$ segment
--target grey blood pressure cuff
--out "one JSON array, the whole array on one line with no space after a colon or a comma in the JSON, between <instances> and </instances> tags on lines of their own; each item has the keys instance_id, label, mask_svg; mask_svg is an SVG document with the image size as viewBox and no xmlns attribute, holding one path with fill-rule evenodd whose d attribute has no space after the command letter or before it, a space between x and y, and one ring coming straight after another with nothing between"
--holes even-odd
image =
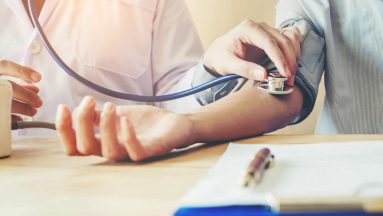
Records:
<instances>
[{"instance_id":1,"label":"grey blood pressure cuff","mask_svg":"<svg viewBox=\"0 0 383 216\"><path fill-rule=\"evenodd\" d=\"M325 40L320 36L318 31L312 23L308 19L304 18L298 18L289 20L281 24L280 28L285 28L290 26L294 26L298 28L303 36L304 40L301 46L301 57L298 63L298 69L296 73L295 81L295 85L299 87L303 94L304 98L304 103L302 109L300 113L290 124L295 124L299 123L305 119L312 111L314 107L318 92L319 85L321 80L324 69L325 61Z\"/></svg>"},{"instance_id":2,"label":"grey blood pressure cuff","mask_svg":"<svg viewBox=\"0 0 383 216\"><path fill-rule=\"evenodd\" d=\"M300 31L304 39L301 48L301 58L298 62L298 70L295 79L295 83L302 91L304 98L304 103L301 112L290 124L296 124L304 120L312 112L317 96L319 86L324 68L325 58L325 40L319 36L318 32L308 19L302 18L298 18L296 19L292 19L285 22L281 25L281 28L285 28L291 26L296 26ZM214 87L195 95L196 98L201 105L206 105L214 102L241 88L246 81L245 79L241 80L234 80ZM218 78L208 71L203 65L202 60L194 74L192 85L194 87ZM275 67L272 62L268 62L268 64L264 65L267 70Z\"/></svg>"},{"instance_id":3,"label":"grey blood pressure cuff","mask_svg":"<svg viewBox=\"0 0 383 216\"><path fill-rule=\"evenodd\" d=\"M204 106L208 104L212 103L240 89L247 80L245 79L239 79L237 80L233 80L213 87L197 94L195 94L195 97L200 104ZM218 77L209 72L204 66L201 60L198 66L195 71L192 82L192 87L195 87L213 80L217 79Z\"/></svg>"},{"instance_id":4,"label":"grey blood pressure cuff","mask_svg":"<svg viewBox=\"0 0 383 216\"><path fill-rule=\"evenodd\" d=\"M208 104L212 103L228 95L233 92L237 91L249 80L242 77L242 79L233 80L213 87L195 95L195 97L200 104L204 106ZM201 60L194 74L192 82L192 87L195 87L216 79L220 76L216 76L209 72L203 65ZM266 61L263 65L267 70L275 69L275 65L270 61Z\"/></svg>"}]
</instances>

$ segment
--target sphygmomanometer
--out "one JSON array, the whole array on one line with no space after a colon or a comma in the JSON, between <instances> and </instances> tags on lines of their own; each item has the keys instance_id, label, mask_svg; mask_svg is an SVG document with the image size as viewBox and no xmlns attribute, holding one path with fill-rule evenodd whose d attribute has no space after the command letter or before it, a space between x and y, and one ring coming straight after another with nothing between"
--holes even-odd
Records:
<instances>
[{"instance_id":1,"label":"sphygmomanometer","mask_svg":"<svg viewBox=\"0 0 383 216\"><path fill-rule=\"evenodd\" d=\"M304 39L301 46L301 57L298 62L298 67L295 78L295 84L301 89L304 96L304 106L299 116L290 123L294 124L300 122L310 114L314 106L317 95L319 85L324 68L325 58L325 41L313 24L307 19L302 17L288 20L281 24L280 28L286 28L292 26L296 26L301 33ZM210 89L201 92L195 95L201 105L206 105L214 102L240 89L249 80L243 79L234 80L215 86ZM286 78L280 76L276 69L275 65L270 61L266 61L263 65L268 72L268 80L265 82L260 82L257 84L258 88L272 94L286 94L291 93L292 89L287 86L282 86ZM202 66L202 63L200 67L195 73L192 85L196 86L218 78Z\"/></svg>"}]
</instances>

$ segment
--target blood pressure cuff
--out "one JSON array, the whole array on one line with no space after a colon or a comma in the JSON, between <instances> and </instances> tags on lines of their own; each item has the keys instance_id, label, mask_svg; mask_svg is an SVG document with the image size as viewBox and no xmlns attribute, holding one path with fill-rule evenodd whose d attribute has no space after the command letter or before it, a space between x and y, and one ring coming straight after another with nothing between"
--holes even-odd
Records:
<instances>
[{"instance_id":1,"label":"blood pressure cuff","mask_svg":"<svg viewBox=\"0 0 383 216\"><path fill-rule=\"evenodd\" d=\"M295 79L295 83L302 91L304 98L304 103L300 114L289 124L296 124L304 120L312 112L317 96L320 81L323 73L325 60L325 40L321 37L313 24L308 19L302 18L297 18L295 19L287 20L286 22L282 23L281 28L285 28L291 26L296 26L300 31L304 39L301 48L301 58L298 62L298 70ZM206 105L216 101L241 88L245 81L234 80L214 87L195 95L196 98L201 105ZM202 60L194 74L192 85L194 87L215 79L219 77L209 72L203 65ZM272 62L265 65L266 69L275 67Z\"/></svg>"},{"instance_id":2,"label":"blood pressure cuff","mask_svg":"<svg viewBox=\"0 0 383 216\"><path fill-rule=\"evenodd\" d=\"M297 18L288 20L281 24L280 28L285 28L290 26L294 26L298 28L302 35L304 40L301 46L301 57L298 63L298 69L296 73L295 81L295 85L297 85L303 93L304 101L301 112L290 124L296 124L304 120L312 111L314 107L316 100L318 92L319 85L321 80L324 69L325 61L325 42L324 38L320 36L319 32L311 22L311 21L305 18Z\"/></svg>"},{"instance_id":3,"label":"blood pressure cuff","mask_svg":"<svg viewBox=\"0 0 383 216\"><path fill-rule=\"evenodd\" d=\"M214 102L240 89L247 80L245 79L238 79L236 80L232 80L222 84L213 87L194 95L195 97L200 104L200 105L204 106ZM197 86L219 78L219 76L216 76L209 72L204 66L201 59L199 64L194 73L192 83L192 88Z\"/></svg>"}]
</instances>

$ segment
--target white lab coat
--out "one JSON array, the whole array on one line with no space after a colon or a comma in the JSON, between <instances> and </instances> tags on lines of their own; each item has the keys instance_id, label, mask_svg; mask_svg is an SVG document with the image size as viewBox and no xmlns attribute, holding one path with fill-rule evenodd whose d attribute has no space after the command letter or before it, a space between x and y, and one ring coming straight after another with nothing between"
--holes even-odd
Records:
<instances>
[{"instance_id":1,"label":"white lab coat","mask_svg":"<svg viewBox=\"0 0 383 216\"><path fill-rule=\"evenodd\" d=\"M162 95L190 87L193 68L200 58L202 51L201 45L189 13L183 0L46 0L39 19L51 43L67 64L84 77L107 88L127 93L143 95ZM27 15L21 0L0 0L0 59L7 59L23 65L29 66L42 73L42 80L38 85L44 104L35 117L36 120L53 121L58 104L66 104L73 108L77 106L85 95L94 95L100 107L104 102L112 101L120 105L129 104L140 104L135 102L115 99L101 94L85 87L77 81L65 74L53 60L43 46ZM199 106L192 96L187 99L166 103L160 103L156 105L176 111L181 111Z\"/></svg>"}]
</instances>

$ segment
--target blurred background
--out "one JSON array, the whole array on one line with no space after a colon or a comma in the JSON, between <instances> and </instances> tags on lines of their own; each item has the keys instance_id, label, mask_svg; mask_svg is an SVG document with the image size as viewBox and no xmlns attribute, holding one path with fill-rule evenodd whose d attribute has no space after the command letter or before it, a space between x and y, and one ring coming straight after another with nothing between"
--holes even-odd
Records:
<instances>
[{"instance_id":1,"label":"blurred background","mask_svg":"<svg viewBox=\"0 0 383 216\"><path fill-rule=\"evenodd\" d=\"M278 0L186 0L203 44L205 48L217 37L223 34L238 25L242 21L246 19L251 19L257 21L263 21L273 26L275 21L275 6ZM322 84L320 92L313 113L303 122L295 126L289 126L274 133L280 134L312 134L314 131L319 111L323 104L324 93Z\"/></svg>"}]
</instances>

